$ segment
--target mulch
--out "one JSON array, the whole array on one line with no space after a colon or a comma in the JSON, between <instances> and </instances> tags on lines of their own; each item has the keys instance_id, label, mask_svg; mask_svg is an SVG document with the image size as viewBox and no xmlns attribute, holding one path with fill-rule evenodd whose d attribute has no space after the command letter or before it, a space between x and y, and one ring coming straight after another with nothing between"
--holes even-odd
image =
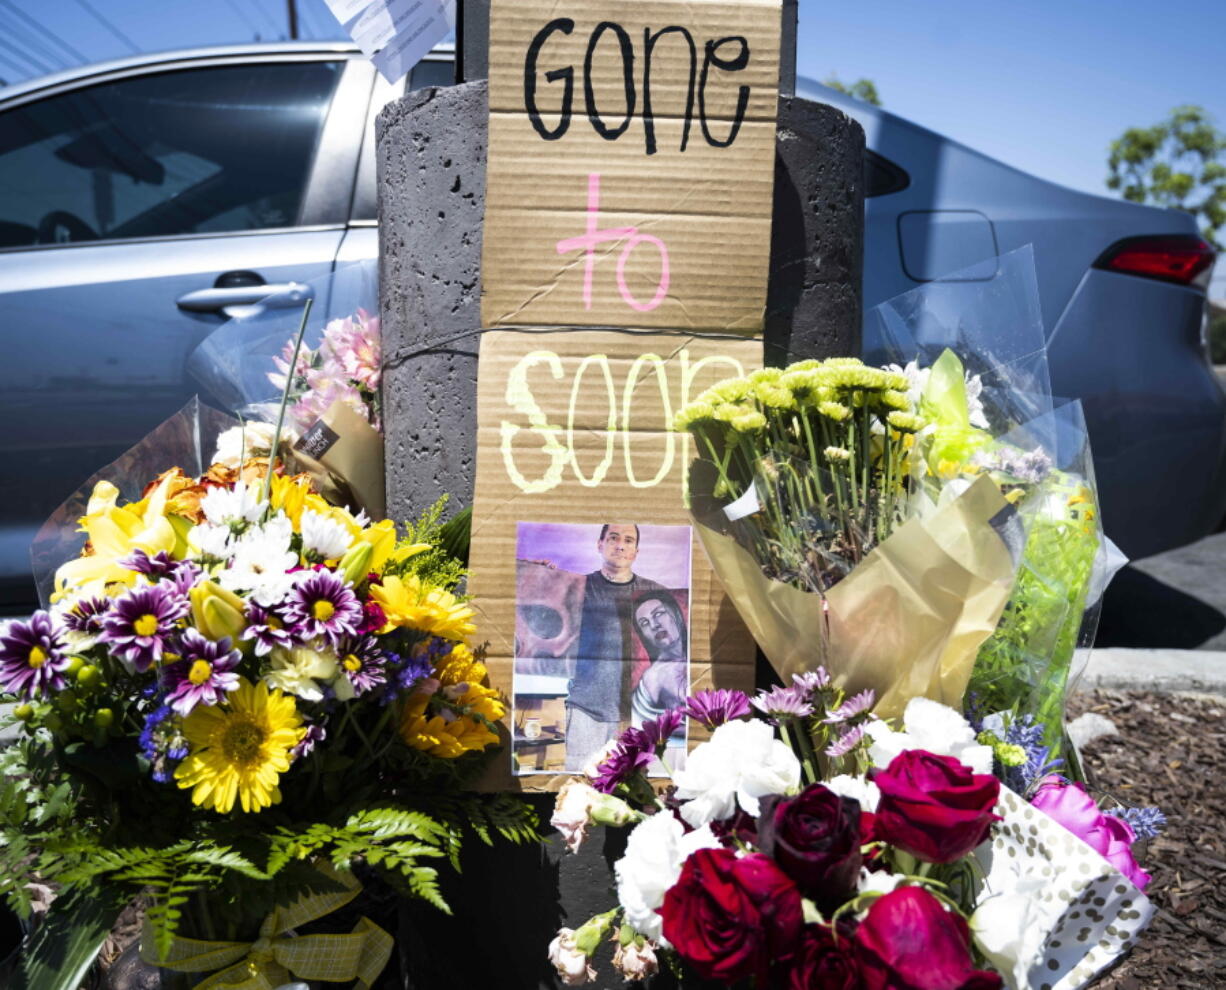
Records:
<instances>
[{"instance_id":1,"label":"mulch","mask_svg":"<svg viewBox=\"0 0 1226 990\"><path fill-rule=\"evenodd\" d=\"M1119 734L1100 737L1087 746L1083 756L1091 787L1098 797L1108 795L1129 806L1158 805L1169 821L1163 834L1136 849L1139 862L1153 877L1146 891L1156 908L1155 919L1129 955L1094 985L1095 990L1199 990L1226 987L1226 698L1101 691L1077 694L1070 705L1070 718L1091 710L1113 721Z\"/></svg>"}]
</instances>

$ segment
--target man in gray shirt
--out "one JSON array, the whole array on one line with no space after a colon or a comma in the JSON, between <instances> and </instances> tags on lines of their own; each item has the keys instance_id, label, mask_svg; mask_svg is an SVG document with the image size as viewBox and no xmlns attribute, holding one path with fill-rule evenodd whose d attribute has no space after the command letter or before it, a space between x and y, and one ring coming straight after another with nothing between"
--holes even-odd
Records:
<instances>
[{"instance_id":1,"label":"man in gray shirt","mask_svg":"<svg viewBox=\"0 0 1226 990\"><path fill-rule=\"evenodd\" d=\"M566 769L577 771L619 734L621 724L629 715L628 700L632 653L632 603L645 592L665 590L660 584L635 574L632 567L639 551L640 530L635 524L604 524L595 547L602 561L600 568L587 575L577 657L567 699Z\"/></svg>"}]
</instances>

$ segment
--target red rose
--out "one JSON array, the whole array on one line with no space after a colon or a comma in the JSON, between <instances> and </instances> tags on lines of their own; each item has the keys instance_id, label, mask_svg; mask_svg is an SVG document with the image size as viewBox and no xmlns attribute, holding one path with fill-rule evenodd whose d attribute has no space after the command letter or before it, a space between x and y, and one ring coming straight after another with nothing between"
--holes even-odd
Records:
<instances>
[{"instance_id":1,"label":"red rose","mask_svg":"<svg viewBox=\"0 0 1226 990\"><path fill-rule=\"evenodd\" d=\"M761 799L757 841L758 848L773 859L795 882L802 892L813 900L827 915L855 890L862 859L859 803L853 799L839 796L821 784L812 784L793 799L774 795Z\"/></svg>"},{"instance_id":2,"label":"red rose","mask_svg":"<svg viewBox=\"0 0 1226 990\"><path fill-rule=\"evenodd\" d=\"M955 758L912 749L896 757L885 770L876 772L872 779L881 792L873 824L874 837L929 863L950 863L967 854L986 839L992 823L1000 818L992 812L998 798L1000 785L995 776L976 774Z\"/></svg>"},{"instance_id":3,"label":"red rose","mask_svg":"<svg viewBox=\"0 0 1226 990\"><path fill-rule=\"evenodd\" d=\"M702 978L730 984L754 975L764 987L771 961L791 956L803 924L800 894L793 882L765 855L753 854L739 858L731 849L696 850L684 863L678 881L666 893L661 909L664 937Z\"/></svg>"},{"instance_id":4,"label":"red rose","mask_svg":"<svg viewBox=\"0 0 1226 990\"><path fill-rule=\"evenodd\" d=\"M974 969L968 926L960 915L946 910L936 898L920 887L901 887L875 901L856 931L854 939L864 990L1000 990L1003 981L998 974Z\"/></svg>"},{"instance_id":5,"label":"red rose","mask_svg":"<svg viewBox=\"0 0 1226 990\"><path fill-rule=\"evenodd\" d=\"M862 984L853 944L844 937L836 944L829 930L818 925L806 925L803 931L799 945L782 986L786 990L861 990Z\"/></svg>"}]
</instances>

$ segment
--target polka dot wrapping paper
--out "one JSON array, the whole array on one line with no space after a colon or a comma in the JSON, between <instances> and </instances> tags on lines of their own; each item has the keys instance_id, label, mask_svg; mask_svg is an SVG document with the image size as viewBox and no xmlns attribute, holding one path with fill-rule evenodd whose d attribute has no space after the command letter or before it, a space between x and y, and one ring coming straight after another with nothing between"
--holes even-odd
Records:
<instances>
[{"instance_id":1,"label":"polka dot wrapping paper","mask_svg":"<svg viewBox=\"0 0 1226 990\"><path fill-rule=\"evenodd\" d=\"M1013 792L1003 788L995 812L1004 819L994 826L991 839L974 853L986 875L976 914L978 926L1012 924L1018 927L1013 953L1016 960L1011 973L1001 959L996 961L1008 985L1016 990L1074 990L1084 987L1132 946L1151 920L1154 908L1144 894L1089 845Z\"/></svg>"}]
</instances>

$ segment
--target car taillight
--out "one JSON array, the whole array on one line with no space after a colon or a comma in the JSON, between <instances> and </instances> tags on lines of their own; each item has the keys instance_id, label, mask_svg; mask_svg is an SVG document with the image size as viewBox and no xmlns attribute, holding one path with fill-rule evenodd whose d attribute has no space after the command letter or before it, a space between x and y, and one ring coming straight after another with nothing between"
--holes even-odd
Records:
<instances>
[{"instance_id":1,"label":"car taillight","mask_svg":"<svg viewBox=\"0 0 1226 990\"><path fill-rule=\"evenodd\" d=\"M1206 241L1194 235L1156 235L1134 237L1119 241L1106 251L1094 264L1096 268L1177 283L1206 290L1215 258L1215 251Z\"/></svg>"}]
</instances>

